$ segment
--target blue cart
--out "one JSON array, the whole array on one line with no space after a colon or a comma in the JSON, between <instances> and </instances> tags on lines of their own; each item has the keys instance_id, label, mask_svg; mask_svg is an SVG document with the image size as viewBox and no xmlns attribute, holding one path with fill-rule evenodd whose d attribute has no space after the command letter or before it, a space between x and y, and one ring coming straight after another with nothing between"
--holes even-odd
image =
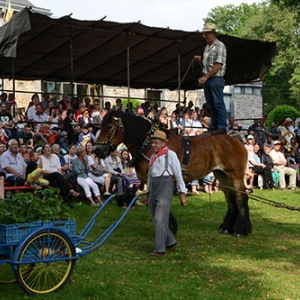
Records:
<instances>
[{"instance_id":1,"label":"blue cart","mask_svg":"<svg viewBox=\"0 0 300 300\"><path fill-rule=\"evenodd\" d=\"M24 291L29 294L46 294L57 290L63 287L70 279L77 259L87 254L100 248L125 217L139 196L134 197L131 202L118 221L115 222L100 235L95 241L91 242L85 241L95 223L98 216L106 206L114 197L114 194L108 198L91 219L79 235L71 236L65 231L54 226L42 226L33 230L19 242L13 243L0 244L0 264L11 264L17 282Z\"/></svg>"}]
</instances>

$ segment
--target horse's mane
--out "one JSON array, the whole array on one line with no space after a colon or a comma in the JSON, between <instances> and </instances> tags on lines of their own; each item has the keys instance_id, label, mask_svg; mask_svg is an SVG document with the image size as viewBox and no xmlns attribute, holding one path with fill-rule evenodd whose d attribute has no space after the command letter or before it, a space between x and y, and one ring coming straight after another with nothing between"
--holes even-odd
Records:
<instances>
[{"instance_id":1,"label":"horse's mane","mask_svg":"<svg viewBox=\"0 0 300 300\"><path fill-rule=\"evenodd\" d=\"M143 142L147 135L151 127L151 123L142 117L137 116L128 113L122 112L122 119L124 124L126 140L127 139L130 141L139 141Z\"/></svg>"},{"instance_id":2,"label":"horse's mane","mask_svg":"<svg viewBox=\"0 0 300 300\"><path fill-rule=\"evenodd\" d=\"M117 112L113 110L112 110L107 113L102 122L102 128L106 127L110 124L113 117L117 116L121 117L124 127L124 132L126 140L130 142L138 142L138 141L142 142L145 138L151 127L151 123L142 117L141 117L131 114L124 112Z\"/></svg>"}]
</instances>

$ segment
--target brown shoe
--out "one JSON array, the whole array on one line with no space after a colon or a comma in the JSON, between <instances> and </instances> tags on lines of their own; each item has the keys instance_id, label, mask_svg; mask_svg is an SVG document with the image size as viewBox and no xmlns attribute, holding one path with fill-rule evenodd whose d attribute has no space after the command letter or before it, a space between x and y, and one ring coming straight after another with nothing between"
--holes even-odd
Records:
<instances>
[{"instance_id":1,"label":"brown shoe","mask_svg":"<svg viewBox=\"0 0 300 300\"><path fill-rule=\"evenodd\" d=\"M154 253L150 253L149 256L153 258L160 257L165 255L165 252L152 252Z\"/></svg>"},{"instance_id":2,"label":"brown shoe","mask_svg":"<svg viewBox=\"0 0 300 300\"><path fill-rule=\"evenodd\" d=\"M166 250L171 251L176 250L178 247L177 241L176 243L172 244L174 245L166 246Z\"/></svg>"}]
</instances>

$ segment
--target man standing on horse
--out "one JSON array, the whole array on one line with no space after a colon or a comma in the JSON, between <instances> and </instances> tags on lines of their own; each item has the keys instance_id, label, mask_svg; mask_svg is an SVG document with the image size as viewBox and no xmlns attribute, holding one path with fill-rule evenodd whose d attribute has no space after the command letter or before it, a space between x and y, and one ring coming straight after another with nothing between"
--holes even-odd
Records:
<instances>
[{"instance_id":1,"label":"man standing on horse","mask_svg":"<svg viewBox=\"0 0 300 300\"><path fill-rule=\"evenodd\" d=\"M152 145L154 152L150 158L147 186L147 192L145 198L145 204L148 204L154 224L154 237L155 241L154 252L150 254L150 257L156 257L163 256L166 250L175 250L177 247L177 243L174 235L169 228L169 216L174 192L175 176L177 186L180 192L180 203L185 207L187 203L186 200L186 196L187 190L182 176L180 163L175 152L169 149L167 146L168 141L165 132L158 130L151 136L152 140Z\"/></svg>"},{"instance_id":2,"label":"man standing on horse","mask_svg":"<svg viewBox=\"0 0 300 300\"><path fill-rule=\"evenodd\" d=\"M217 39L217 33L215 24L211 23L207 23L202 31L203 36L206 40L207 44L204 50L203 59L199 56L195 55L194 59L200 64L203 69L203 76L198 81L199 86L203 86L206 100L210 113L211 120L210 127L210 131L212 135L226 134L226 107L225 107L223 91L224 87L224 81L223 76L225 75L227 51L225 45Z\"/></svg>"}]
</instances>

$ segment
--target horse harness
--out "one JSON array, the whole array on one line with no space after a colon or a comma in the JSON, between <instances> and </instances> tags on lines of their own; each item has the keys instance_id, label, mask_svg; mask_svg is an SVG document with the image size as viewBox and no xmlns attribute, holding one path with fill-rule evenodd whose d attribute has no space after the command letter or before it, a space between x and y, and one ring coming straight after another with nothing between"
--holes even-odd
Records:
<instances>
[{"instance_id":1,"label":"horse harness","mask_svg":"<svg viewBox=\"0 0 300 300\"><path fill-rule=\"evenodd\" d=\"M148 151L151 146L151 137L155 131L159 129L160 125L159 122L155 122L151 127L142 145L141 149L138 154L139 154L149 161L149 158L144 154ZM111 148L113 148L112 141L117 131L117 130L119 126L122 130L123 135L124 133L124 126L121 117L117 117L113 116L113 118L116 122L116 123L113 127L112 132L108 140L106 141L100 142L96 142L95 145L107 145ZM187 167L190 156L190 142L189 137L185 136L183 137L184 143L184 155L183 160L181 164L182 172L185 173L186 171L186 167ZM135 163L135 159L133 159L131 164L133 167Z\"/></svg>"}]
</instances>

